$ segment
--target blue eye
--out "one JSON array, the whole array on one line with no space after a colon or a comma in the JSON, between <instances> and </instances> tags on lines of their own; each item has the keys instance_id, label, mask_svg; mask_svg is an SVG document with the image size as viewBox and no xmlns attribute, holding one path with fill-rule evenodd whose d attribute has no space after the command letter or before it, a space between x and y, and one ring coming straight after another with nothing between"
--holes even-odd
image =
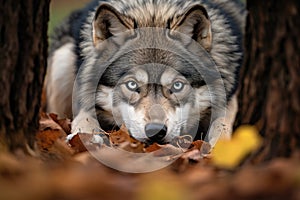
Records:
<instances>
[{"instance_id":1,"label":"blue eye","mask_svg":"<svg viewBox=\"0 0 300 200\"><path fill-rule=\"evenodd\" d=\"M184 83L180 81L175 81L177 82L174 82L172 86L171 91L175 93L178 92L182 91L184 87Z\"/></svg>"},{"instance_id":2,"label":"blue eye","mask_svg":"<svg viewBox=\"0 0 300 200\"><path fill-rule=\"evenodd\" d=\"M134 81L128 81L127 83L126 81L126 86L129 90L134 91L136 91L138 88L138 84Z\"/></svg>"}]
</instances>

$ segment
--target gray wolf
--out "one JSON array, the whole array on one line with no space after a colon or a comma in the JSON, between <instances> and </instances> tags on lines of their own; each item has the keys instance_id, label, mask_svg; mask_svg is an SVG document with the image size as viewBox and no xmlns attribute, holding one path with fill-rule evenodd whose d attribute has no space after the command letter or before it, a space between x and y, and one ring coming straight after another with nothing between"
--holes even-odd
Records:
<instances>
[{"instance_id":1,"label":"gray wolf","mask_svg":"<svg viewBox=\"0 0 300 200\"><path fill-rule=\"evenodd\" d=\"M48 62L48 69L45 85L47 97L47 111L56 113L61 117L74 117L72 124L72 131L73 135L79 132L88 133L106 131L119 126L124 123L133 137L147 143L167 143L182 135L192 134L194 139L206 139L213 145L222 133L222 137L230 138L232 125L237 109L237 104L235 95L238 82L238 73L242 63L243 55L243 44L244 12L243 7L239 2L227 0L113 0L101 1L93 1L83 9L73 12L54 32ZM214 66L216 71L209 73Z\"/></svg>"}]
</instances>

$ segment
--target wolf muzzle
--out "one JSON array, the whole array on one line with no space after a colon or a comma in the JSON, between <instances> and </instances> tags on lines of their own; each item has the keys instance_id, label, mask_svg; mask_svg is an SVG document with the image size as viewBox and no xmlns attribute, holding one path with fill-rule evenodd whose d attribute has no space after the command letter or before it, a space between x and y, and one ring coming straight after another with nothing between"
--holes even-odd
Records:
<instances>
[{"instance_id":1,"label":"wolf muzzle","mask_svg":"<svg viewBox=\"0 0 300 200\"><path fill-rule=\"evenodd\" d=\"M145 126L145 132L147 137L152 141L159 142L163 141L163 140L167 133L167 128L164 124L156 123L150 123Z\"/></svg>"}]
</instances>

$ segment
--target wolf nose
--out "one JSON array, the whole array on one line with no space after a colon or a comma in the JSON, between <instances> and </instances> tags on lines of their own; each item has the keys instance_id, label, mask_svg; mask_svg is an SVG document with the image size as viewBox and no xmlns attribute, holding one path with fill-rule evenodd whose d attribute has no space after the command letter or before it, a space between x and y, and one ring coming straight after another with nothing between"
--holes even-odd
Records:
<instances>
[{"instance_id":1,"label":"wolf nose","mask_svg":"<svg viewBox=\"0 0 300 200\"><path fill-rule=\"evenodd\" d=\"M146 135L150 140L155 141L160 141L165 137L167 132L167 128L164 124L156 123L150 123L145 126L145 131Z\"/></svg>"}]
</instances>

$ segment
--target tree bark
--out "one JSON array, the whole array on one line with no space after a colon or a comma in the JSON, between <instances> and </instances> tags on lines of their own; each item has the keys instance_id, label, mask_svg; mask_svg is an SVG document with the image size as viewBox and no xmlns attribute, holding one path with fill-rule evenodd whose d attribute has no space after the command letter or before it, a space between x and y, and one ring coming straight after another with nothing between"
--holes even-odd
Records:
<instances>
[{"instance_id":1,"label":"tree bark","mask_svg":"<svg viewBox=\"0 0 300 200\"><path fill-rule=\"evenodd\" d=\"M18 148L25 149L28 145L32 147L34 143L34 138L38 125L39 111L41 100L42 86L46 69L47 49L47 30L49 15L49 8L50 0L30 0L22 1L2 0L0 6L0 89L1 93L0 102L0 150L14 150Z\"/></svg>"},{"instance_id":2,"label":"tree bark","mask_svg":"<svg viewBox=\"0 0 300 200\"><path fill-rule=\"evenodd\" d=\"M239 111L237 115L236 126L243 124L250 124L255 125L264 137L264 144L258 153L253 157L252 162L258 162L268 160L275 157L287 157L291 155L294 150L299 149L300 145L300 71L299 63L300 45L300 19L299 21L300 4L300 0L272 1L250 0L247 3L248 15L247 20L245 40L245 61L240 76L239 101Z\"/></svg>"}]
</instances>

